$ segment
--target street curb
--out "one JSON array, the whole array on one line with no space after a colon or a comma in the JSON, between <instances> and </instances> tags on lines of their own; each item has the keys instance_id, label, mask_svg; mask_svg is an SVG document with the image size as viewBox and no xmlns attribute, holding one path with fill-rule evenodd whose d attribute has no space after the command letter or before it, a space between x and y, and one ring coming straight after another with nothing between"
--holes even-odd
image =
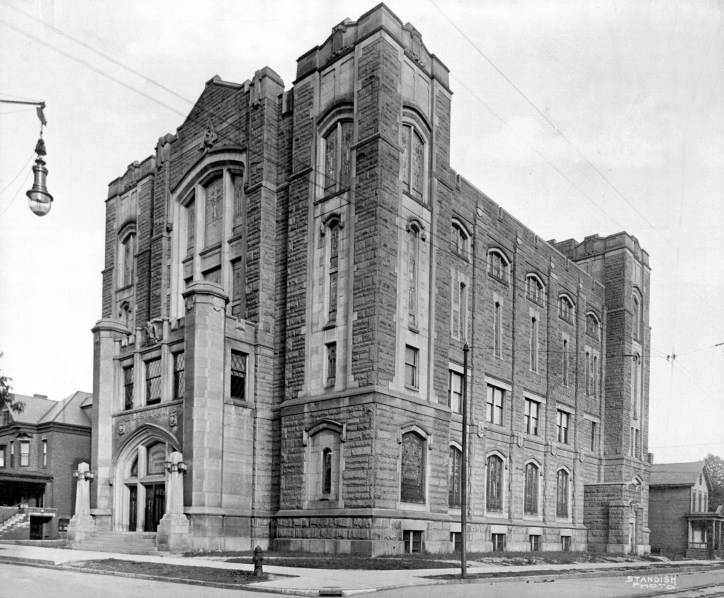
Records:
<instances>
[{"instance_id":1,"label":"street curb","mask_svg":"<svg viewBox=\"0 0 724 598\"><path fill-rule=\"evenodd\" d=\"M406 588L458 584L489 584L522 581L537 583L562 579L576 578L583 579L599 577L612 577L622 575L641 573L652 568L644 567L634 569L625 567L618 569L587 570L579 572L571 570L544 574L517 572L511 575L464 578L436 579L432 577L419 577L424 582L413 584L398 584L368 588L347 589L339 588L342 596L348 596ZM263 587L250 584L229 584L217 582L125 572L110 570L93 569L70 564L57 564L53 561L20 557L0 556L0 563L94 574L199 586L282 594L286 595L318 597L322 588L306 589ZM724 563L712 563L712 565L685 565L679 566L663 565L653 568L658 575L724 569Z\"/></svg>"}]
</instances>

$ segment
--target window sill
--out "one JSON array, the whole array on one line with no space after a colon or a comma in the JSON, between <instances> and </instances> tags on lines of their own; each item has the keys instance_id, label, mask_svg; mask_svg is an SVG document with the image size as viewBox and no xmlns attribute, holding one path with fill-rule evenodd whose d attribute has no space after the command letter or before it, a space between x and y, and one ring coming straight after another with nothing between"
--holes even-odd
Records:
<instances>
[{"instance_id":1,"label":"window sill","mask_svg":"<svg viewBox=\"0 0 724 598\"><path fill-rule=\"evenodd\" d=\"M573 317L566 317L559 314L559 319L569 324L569 325L573 325Z\"/></svg>"},{"instance_id":2,"label":"window sill","mask_svg":"<svg viewBox=\"0 0 724 598\"><path fill-rule=\"evenodd\" d=\"M335 320L331 320L326 323L322 328L322 330L328 330L336 328L336 318Z\"/></svg>"},{"instance_id":3,"label":"window sill","mask_svg":"<svg viewBox=\"0 0 724 598\"><path fill-rule=\"evenodd\" d=\"M408 502L400 501L399 506L400 510L423 511L428 511L428 506L426 502Z\"/></svg>"},{"instance_id":4,"label":"window sill","mask_svg":"<svg viewBox=\"0 0 724 598\"><path fill-rule=\"evenodd\" d=\"M406 390L408 390L414 392L419 392L419 386L412 386L405 384L404 386Z\"/></svg>"},{"instance_id":5,"label":"window sill","mask_svg":"<svg viewBox=\"0 0 724 598\"><path fill-rule=\"evenodd\" d=\"M418 195L412 192L407 189L403 188L402 190L402 194L425 207L429 207L425 199L422 195Z\"/></svg>"},{"instance_id":6,"label":"window sill","mask_svg":"<svg viewBox=\"0 0 724 598\"><path fill-rule=\"evenodd\" d=\"M488 277L506 286L509 286L509 282L507 278L508 277L502 277L495 274L491 272L488 272Z\"/></svg>"},{"instance_id":7,"label":"window sill","mask_svg":"<svg viewBox=\"0 0 724 598\"><path fill-rule=\"evenodd\" d=\"M350 187L345 187L344 189L336 190L324 190L322 197L315 201L315 203L322 203L328 201L346 193L350 190Z\"/></svg>"},{"instance_id":8,"label":"window sill","mask_svg":"<svg viewBox=\"0 0 724 598\"><path fill-rule=\"evenodd\" d=\"M420 333L419 332L419 328L414 324L408 324L408 330L416 334Z\"/></svg>"}]
</instances>

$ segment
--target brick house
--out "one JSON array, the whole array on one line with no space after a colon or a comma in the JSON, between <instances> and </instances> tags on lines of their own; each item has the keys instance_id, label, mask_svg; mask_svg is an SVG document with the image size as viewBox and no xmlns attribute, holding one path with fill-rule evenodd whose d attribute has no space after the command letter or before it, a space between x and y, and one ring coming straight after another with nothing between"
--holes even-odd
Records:
<instances>
[{"instance_id":1,"label":"brick house","mask_svg":"<svg viewBox=\"0 0 724 598\"><path fill-rule=\"evenodd\" d=\"M92 513L97 531L156 530L162 517L168 454L180 451L185 461L184 502L191 548L245 549L258 544L293 550L387 553L422 550L450 552L459 540L463 346L469 343L469 547L473 550L554 550L647 551L649 312L649 256L628 233L546 243L449 166L451 93L448 68L424 46L419 32L380 4L356 20L335 25L329 38L297 59L297 78L289 90L268 66L240 85L212 78L178 131L159 138L154 155L133 164L108 187L101 321L95 325L93 451Z\"/></svg>"},{"instance_id":2,"label":"brick house","mask_svg":"<svg viewBox=\"0 0 724 598\"><path fill-rule=\"evenodd\" d=\"M649 514L650 536L652 551L696 557L710 557L714 553L724 554L724 505L710 505L711 483L703 461L694 462L655 464L650 467Z\"/></svg>"},{"instance_id":3,"label":"brick house","mask_svg":"<svg viewBox=\"0 0 724 598\"><path fill-rule=\"evenodd\" d=\"M91 421L92 395L84 392L76 392L60 401L49 400L43 395L24 396L15 394L11 396L24 405L23 411L17 414L6 407L0 412L0 537L41 539L58 537L58 530L62 531L73 514L75 493L74 471L78 463L89 459L91 452Z\"/></svg>"}]
</instances>

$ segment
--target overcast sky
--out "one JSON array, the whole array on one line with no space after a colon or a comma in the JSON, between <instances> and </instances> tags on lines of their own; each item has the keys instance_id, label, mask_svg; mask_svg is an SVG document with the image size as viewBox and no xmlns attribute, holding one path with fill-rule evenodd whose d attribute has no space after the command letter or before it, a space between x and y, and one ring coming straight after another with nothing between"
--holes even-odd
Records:
<instances>
[{"instance_id":1,"label":"overcast sky","mask_svg":"<svg viewBox=\"0 0 724 598\"><path fill-rule=\"evenodd\" d=\"M724 348L724 295L724 3L704 0L520 1L390 0L387 4L403 22L410 22L422 33L424 44L452 70L452 166L546 240L626 231L636 236L652 258L651 300L652 349L649 447L658 462L701 459L708 451L724 456ZM348 17L356 21L373 3L336 0L265 2L10 0L0 4L0 98L46 101L48 186L55 199L50 214L40 219L29 211L24 191L30 186L33 149L40 125L32 109L0 104L0 352L0 371L12 377L15 392L61 398L76 390L92 390L92 326L100 318L104 231L104 202L109 181L123 173L129 163L151 155L158 137L177 128L211 76L241 83L267 64L291 87L298 57L327 38L333 26Z\"/></svg>"}]
</instances>

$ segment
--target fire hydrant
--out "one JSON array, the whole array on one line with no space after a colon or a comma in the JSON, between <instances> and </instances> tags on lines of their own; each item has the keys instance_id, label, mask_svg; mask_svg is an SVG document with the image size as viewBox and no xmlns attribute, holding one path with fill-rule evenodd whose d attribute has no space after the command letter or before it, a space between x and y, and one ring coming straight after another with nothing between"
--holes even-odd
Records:
<instances>
[{"instance_id":1,"label":"fire hydrant","mask_svg":"<svg viewBox=\"0 0 724 598\"><path fill-rule=\"evenodd\" d=\"M252 559L254 566L253 576L258 577L264 576L262 567L264 558L263 553L263 549L257 545L254 550Z\"/></svg>"}]
</instances>

